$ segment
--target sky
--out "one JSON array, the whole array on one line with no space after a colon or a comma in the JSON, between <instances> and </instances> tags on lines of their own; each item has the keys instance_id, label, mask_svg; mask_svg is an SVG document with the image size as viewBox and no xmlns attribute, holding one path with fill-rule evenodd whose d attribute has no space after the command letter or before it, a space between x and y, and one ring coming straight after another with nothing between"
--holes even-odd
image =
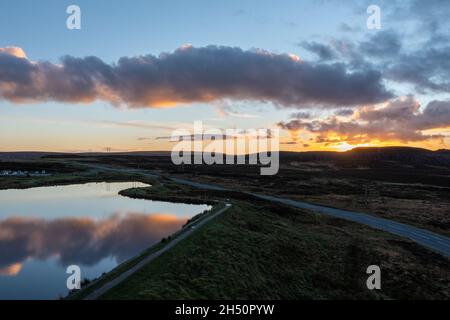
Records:
<instances>
[{"instance_id":1,"label":"sky","mask_svg":"<svg viewBox=\"0 0 450 320\"><path fill-rule=\"evenodd\" d=\"M449 28L450 2L443 0L419 1L341 1L333 0L289 1L201 1L44 0L3 0L0 4L0 151L60 151L65 152L170 150L174 144L164 138L179 128L192 129L194 121L202 121L205 128L277 128L281 130L281 149L293 151L328 150L344 151L356 146L408 145L433 149L450 148L450 51ZM68 5L77 5L81 10L81 30L69 30L66 25ZM369 29L367 7L374 4L380 8L381 29Z\"/></svg>"}]
</instances>

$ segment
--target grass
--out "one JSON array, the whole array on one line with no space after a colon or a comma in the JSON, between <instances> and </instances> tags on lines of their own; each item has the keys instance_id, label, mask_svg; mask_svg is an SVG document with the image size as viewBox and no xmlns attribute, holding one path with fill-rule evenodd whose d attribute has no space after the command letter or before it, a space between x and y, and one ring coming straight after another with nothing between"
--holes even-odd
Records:
<instances>
[{"instance_id":1,"label":"grass","mask_svg":"<svg viewBox=\"0 0 450 320\"><path fill-rule=\"evenodd\" d=\"M167 237L142 252L138 255L122 263L109 272L105 273L100 277L92 281L92 280L80 291L74 291L65 299L72 300L78 300L82 299L92 292L99 288L122 273L131 268L148 256L160 250L184 232L186 226L194 224L198 222L203 218L216 212L224 207L224 205L219 203L215 203L211 210L198 214L185 223L182 229ZM139 190L137 189L127 189L130 190Z\"/></svg>"},{"instance_id":2,"label":"grass","mask_svg":"<svg viewBox=\"0 0 450 320\"><path fill-rule=\"evenodd\" d=\"M241 178L216 175L209 173L193 175L187 173L178 176L183 178L199 182L210 183L224 186L232 190L241 190L279 196L352 211L362 212L412 225L450 237L450 217L449 213L450 203L450 186L430 185L418 183L400 183L359 179L346 176L344 170L340 169L311 173L315 176L307 176L308 170L294 170L289 166L287 170L280 169L280 174L269 179L256 176ZM375 169L367 169L374 175L378 174L382 176L389 173ZM445 185L445 181L436 180ZM367 170L358 170L362 172ZM410 175L414 177L415 173Z\"/></svg>"},{"instance_id":3,"label":"grass","mask_svg":"<svg viewBox=\"0 0 450 320\"><path fill-rule=\"evenodd\" d=\"M102 299L446 299L450 298L450 260L401 238L352 223L299 210L260 202L234 201L234 206L163 255L154 260L122 283L105 294ZM382 290L371 291L366 288L366 268L373 264L380 265L382 272Z\"/></svg>"},{"instance_id":4,"label":"grass","mask_svg":"<svg viewBox=\"0 0 450 320\"><path fill-rule=\"evenodd\" d=\"M0 177L0 189L18 188L105 181L138 181L150 183L155 187L124 190L120 194L137 198L194 203L205 203L212 198L231 198L234 205L231 209L198 230L192 235L130 277L127 281L109 291L103 298L110 299L348 299L450 299L450 260L402 238L346 221L252 199L240 194L196 190L164 181L160 184L156 181L137 175L86 170L78 173L61 173L46 177ZM93 282L83 291L68 297L72 299L78 299L101 284L113 278L165 244L159 243ZM366 268L373 264L380 265L382 272L382 290L372 292L366 288Z\"/></svg>"}]
</instances>

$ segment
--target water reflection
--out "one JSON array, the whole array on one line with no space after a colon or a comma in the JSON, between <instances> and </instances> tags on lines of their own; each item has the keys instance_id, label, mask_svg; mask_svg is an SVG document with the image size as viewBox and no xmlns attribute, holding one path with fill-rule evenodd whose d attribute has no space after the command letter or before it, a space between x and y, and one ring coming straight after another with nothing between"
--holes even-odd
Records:
<instances>
[{"instance_id":1,"label":"water reflection","mask_svg":"<svg viewBox=\"0 0 450 320\"><path fill-rule=\"evenodd\" d=\"M71 264L91 266L109 256L114 257L118 263L128 258L131 254L136 253L166 236L180 229L187 219L178 217L172 214L153 214L149 215L137 213L126 213L125 215L119 214L114 214L106 219L97 221L91 218L65 218L48 221L43 219L35 218L12 217L0 222L0 275L16 275L21 269L22 262L30 258L43 260L53 256L58 257L58 261L64 266Z\"/></svg>"},{"instance_id":2,"label":"water reflection","mask_svg":"<svg viewBox=\"0 0 450 320\"><path fill-rule=\"evenodd\" d=\"M118 191L128 188L147 186L140 183L89 183L89 184L16 190L0 190L0 299L54 299L67 293L66 282L66 266L74 264L81 266L83 278L95 278L112 269L119 263L137 254L146 248L180 229L187 220L194 215L208 209L207 205L192 205L132 199L118 195Z\"/></svg>"}]
</instances>

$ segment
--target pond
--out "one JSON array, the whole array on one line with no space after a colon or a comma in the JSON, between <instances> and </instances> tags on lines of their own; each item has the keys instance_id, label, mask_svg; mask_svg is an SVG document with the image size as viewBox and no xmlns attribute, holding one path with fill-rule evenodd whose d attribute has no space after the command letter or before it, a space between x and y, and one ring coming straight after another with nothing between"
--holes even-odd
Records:
<instances>
[{"instance_id":1,"label":"pond","mask_svg":"<svg viewBox=\"0 0 450 320\"><path fill-rule=\"evenodd\" d=\"M126 183L92 183L66 186L42 187L20 190L0 190L0 299L57 299L69 293L66 284L68 276L65 269L70 265L79 265L82 279L94 279L164 238L180 229L190 217L210 208L206 205L194 205L135 199L120 196L118 192L127 188L148 186L142 183L128 182Z\"/></svg>"}]
</instances>

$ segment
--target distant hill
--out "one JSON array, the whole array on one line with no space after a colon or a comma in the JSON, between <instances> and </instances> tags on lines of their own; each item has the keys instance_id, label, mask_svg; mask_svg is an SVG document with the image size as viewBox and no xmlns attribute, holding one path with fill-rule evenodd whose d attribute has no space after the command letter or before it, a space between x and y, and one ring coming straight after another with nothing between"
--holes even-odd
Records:
<instances>
[{"instance_id":1,"label":"distant hill","mask_svg":"<svg viewBox=\"0 0 450 320\"><path fill-rule=\"evenodd\" d=\"M0 152L0 160L21 159L25 160L25 159L54 158L52 159L75 158L91 157L106 156L170 156L170 151L152 151L120 152L97 152L75 153L52 152L36 151L18 151L16 152Z\"/></svg>"},{"instance_id":2,"label":"distant hill","mask_svg":"<svg viewBox=\"0 0 450 320\"><path fill-rule=\"evenodd\" d=\"M436 151L420 148L395 146L393 147L358 147L345 152L323 151L291 152L280 152L280 162L299 161L340 161L362 160L367 162L376 161L399 161L407 163L435 165L450 165L450 150L446 149L441 149ZM103 152L75 153L41 152L29 152L23 151L21 152L0 152L0 160L23 159L37 159L41 158L58 159L96 157L119 157L123 158L142 157L170 157L171 151L147 151L125 152Z\"/></svg>"},{"instance_id":3,"label":"distant hill","mask_svg":"<svg viewBox=\"0 0 450 320\"><path fill-rule=\"evenodd\" d=\"M427 149L421 148L409 147L397 146L394 146L390 147L358 147L350 150L345 153L349 153L384 153L407 154L416 154L433 153L433 151Z\"/></svg>"},{"instance_id":4,"label":"distant hill","mask_svg":"<svg viewBox=\"0 0 450 320\"><path fill-rule=\"evenodd\" d=\"M138 156L159 157L163 157L172 155L170 151L134 151L132 152L96 152L80 153L76 153L52 154L44 155L43 158L73 158L94 157L120 156Z\"/></svg>"},{"instance_id":5,"label":"distant hill","mask_svg":"<svg viewBox=\"0 0 450 320\"><path fill-rule=\"evenodd\" d=\"M450 156L450 150L446 149L440 149L434 152L438 154L446 155Z\"/></svg>"},{"instance_id":6,"label":"distant hill","mask_svg":"<svg viewBox=\"0 0 450 320\"><path fill-rule=\"evenodd\" d=\"M409 147L359 147L345 152L331 152L325 151L299 152L301 153L290 152L286 153L282 152L280 156L281 161L364 161L369 163L376 161L396 161L418 165L441 165L450 166L450 150L443 149L435 151L428 150L428 149Z\"/></svg>"},{"instance_id":7,"label":"distant hill","mask_svg":"<svg viewBox=\"0 0 450 320\"><path fill-rule=\"evenodd\" d=\"M44 156L55 155L55 156L62 153L50 152L44 152L24 151L20 151L16 152L0 152L0 160L21 159L38 159Z\"/></svg>"}]
</instances>

